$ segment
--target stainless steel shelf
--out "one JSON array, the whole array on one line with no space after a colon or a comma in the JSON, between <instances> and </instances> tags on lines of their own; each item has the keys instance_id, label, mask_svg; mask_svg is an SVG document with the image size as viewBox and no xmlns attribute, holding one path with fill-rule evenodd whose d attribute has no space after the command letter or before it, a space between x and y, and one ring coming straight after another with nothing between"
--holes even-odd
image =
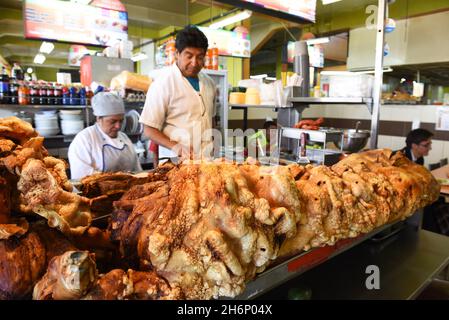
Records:
<instances>
[{"instance_id":1,"label":"stainless steel shelf","mask_svg":"<svg viewBox=\"0 0 449 320\"><path fill-rule=\"evenodd\" d=\"M289 98L288 101L293 103L316 104L363 104L372 103L372 98L349 98L327 97L317 98L313 97L292 97L294 98Z\"/></svg>"},{"instance_id":2,"label":"stainless steel shelf","mask_svg":"<svg viewBox=\"0 0 449 320\"><path fill-rule=\"evenodd\" d=\"M256 108L263 109L261 108L268 109L276 109L280 108L273 105L255 105L237 104L231 104L229 105L230 109L243 109Z\"/></svg>"},{"instance_id":3,"label":"stainless steel shelf","mask_svg":"<svg viewBox=\"0 0 449 320\"><path fill-rule=\"evenodd\" d=\"M7 109L58 109L82 109L86 108L86 105L27 105L7 104L0 104L0 108Z\"/></svg>"}]
</instances>

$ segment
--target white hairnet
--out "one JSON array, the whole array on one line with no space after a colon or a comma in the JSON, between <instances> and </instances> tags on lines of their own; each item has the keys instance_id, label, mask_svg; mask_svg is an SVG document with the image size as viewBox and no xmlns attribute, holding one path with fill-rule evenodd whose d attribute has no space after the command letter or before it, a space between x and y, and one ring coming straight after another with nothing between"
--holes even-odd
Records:
<instances>
[{"instance_id":1,"label":"white hairnet","mask_svg":"<svg viewBox=\"0 0 449 320\"><path fill-rule=\"evenodd\" d=\"M115 94L111 92L99 92L93 97L91 102L93 110L93 114L96 116L108 116L120 114L124 114L125 112L124 104L122 98Z\"/></svg>"}]
</instances>

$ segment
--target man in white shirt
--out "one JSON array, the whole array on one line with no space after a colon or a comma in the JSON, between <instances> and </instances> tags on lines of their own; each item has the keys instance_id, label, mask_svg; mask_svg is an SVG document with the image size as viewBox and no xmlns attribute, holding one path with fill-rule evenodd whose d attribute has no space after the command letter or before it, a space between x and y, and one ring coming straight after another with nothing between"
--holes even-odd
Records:
<instances>
[{"instance_id":1,"label":"man in white shirt","mask_svg":"<svg viewBox=\"0 0 449 320\"><path fill-rule=\"evenodd\" d=\"M124 117L125 110L123 100L115 94L108 92L101 92L92 97L92 104L93 112L96 117L96 123L78 133L70 145L68 153L71 175L71 179L80 179L95 172L134 171L141 171L142 169L133 145L131 141L126 134L120 131Z\"/></svg>"},{"instance_id":2,"label":"man in white shirt","mask_svg":"<svg viewBox=\"0 0 449 320\"><path fill-rule=\"evenodd\" d=\"M215 84L211 78L201 71L203 67L208 46L207 38L199 29L193 26L187 26L178 33L176 40L176 63L169 67L165 68L152 84L147 94L144 108L139 121L144 125L144 133L150 140L159 145L159 158L193 157L200 158L208 155L207 150L211 140L212 118L215 114L214 106Z\"/></svg>"}]
</instances>

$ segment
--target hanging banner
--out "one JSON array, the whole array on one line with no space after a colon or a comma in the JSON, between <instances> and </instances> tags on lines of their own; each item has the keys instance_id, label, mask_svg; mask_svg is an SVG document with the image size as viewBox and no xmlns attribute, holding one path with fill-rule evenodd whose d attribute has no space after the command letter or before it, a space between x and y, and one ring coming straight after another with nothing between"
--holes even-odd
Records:
<instances>
[{"instance_id":1,"label":"hanging banner","mask_svg":"<svg viewBox=\"0 0 449 320\"><path fill-rule=\"evenodd\" d=\"M128 19L127 12L119 11L64 1L54 0L26 0L24 4L24 21L25 37L29 39L46 39L67 42L88 44L106 46L111 46L119 40L128 40Z\"/></svg>"},{"instance_id":2,"label":"hanging banner","mask_svg":"<svg viewBox=\"0 0 449 320\"><path fill-rule=\"evenodd\" d=\"M238 31L244 29L237 29L237 31L231 31L219 29L212 29L205 27L198 27L206 36L208 40L209 44L209 48L218 47L219 55L224 56L240 57L245 58L249 58L251 54L250 37L248 32L242 31Z\"/></svg>"},{"instance_id":3,"label":"hanging banner","mask_svg":"<svg viewBox=\"0 0 449 320\"><path fill-rule=\"evenodd\" d=\"M324 47L320 44L315 44L313 45L308 45L308 47L309 63L311 67L323 68L324 66ZM288 42L287 48L288 52L288 59L287 57L288 63L293 63L294 61L294 48L295 42Z\"/></svg>"}]
</instances>

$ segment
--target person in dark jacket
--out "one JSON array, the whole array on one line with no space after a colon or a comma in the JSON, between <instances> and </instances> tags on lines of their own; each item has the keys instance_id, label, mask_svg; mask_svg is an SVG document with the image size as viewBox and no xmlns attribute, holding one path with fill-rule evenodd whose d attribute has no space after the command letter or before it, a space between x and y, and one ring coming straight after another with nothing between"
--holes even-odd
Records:
<instances>
[{"instance_id":1,"label":"person in dark jacket","mask_svg":"<svg viewBox=\"0 0 449 320\"><path fill-rule=\"evenodd\" d=\"M432 139L433 133L425 129L420 128L410 131L406 138L406 146L401 150L405 155L409 159L418 164L423 165L424 163L424 156L427 156L432 148Z\"/></svg>"}]
</instances>

